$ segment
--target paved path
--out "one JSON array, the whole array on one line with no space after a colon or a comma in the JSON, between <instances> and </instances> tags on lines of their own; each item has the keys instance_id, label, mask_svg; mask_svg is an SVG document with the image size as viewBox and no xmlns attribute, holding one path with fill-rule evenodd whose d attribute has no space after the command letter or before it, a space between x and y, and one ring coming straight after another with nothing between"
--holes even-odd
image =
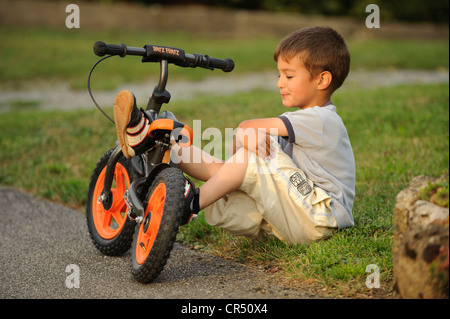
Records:
<instances>
[{"instance_id":1,"label":"paved path","mask_svg":"<svg viewBox=\"0 0 450 319\"><path fill-rule=\"evenodd\" d=\"M207 94L213 96L225 96L242 92L247 92L258 89L276 91L277 72L260 72L262 73L232 74L222 74L210 77L201 81L187 81L168 80L167 89L172 95L171 101L186 100L200 94ZM92 102L87 90L77 91L71 90L68 83L51 83L34 81L29 83L23 83L21 90L11 90L4 87L0 92L0 113L10 110L10 105L19 102L37 104L40 110L66 110L84 108L96 108ZM350 72L348 79L340 90L359 88L368 88L419 83L449 83L449 70L442 70L387 70L365 71L358 70ZM122 89L130 89L135 95L140 105L145 105L151 92L156 84L155 82L133 83L128 83L111 91L100 91L95 89L95 81L94 79L93 90L94 97L101 106L108 105L112 106L115 95Z\"/></svg>"},{"instance_id":2,"label":"paved path","mask_svg":"<svg viewBox=\"0 0 450 319\"><path fill-rule=\"evenodd\" d=\"M232 299L236 298L253 299L302 299L315 297L296 289L285 287L266 274L233 262L188 249L183 246L176 244L166 267L154 283L146 285L135 282L130 271L130 254L119 257L108 257L101 254L95 249L90 240L87 229L84 214L51 202L38 200L17 190L6 188L0 188L0 299L38 298L43 299L67 298L74 299L112 298L135 299ZM74 283L75 270L71 264L79 269L79 288L68 288L65 281L69 278L69 286Z\"/></svg>"}]
</instances>

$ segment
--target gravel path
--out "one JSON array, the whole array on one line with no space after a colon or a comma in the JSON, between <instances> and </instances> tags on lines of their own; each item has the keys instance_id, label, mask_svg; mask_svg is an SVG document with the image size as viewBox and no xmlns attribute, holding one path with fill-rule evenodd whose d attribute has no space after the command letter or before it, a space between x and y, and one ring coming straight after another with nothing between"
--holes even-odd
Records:
<instances>
[{"instance_id":1,"label":"gravel path","mask_svg":"<svg viewBox=\"0 0 450 319\"><path fill-rule=\"evenodd\" d=\"M166 266L154 283L146 285L136 282L131 275L129 252L121 257L108 257L101 254L95 249L89 237L84 214L55 203L39 200L19 191L7 188L0 188L0 264L2 268L0 272L0 299L80 299L116 299L190 299L231 299L303 299L316 297L301 290L283 286L272 277L265 273L203 253L191 250L183 246L176 244ZM74 264L78 269L79 288L75 287L69 277L75 271Z\"/></svg>"},{"instance_id":2,"label":"gravel path","mask_svg":"<svg viewBox=\"0 0 450 319\"><path fill-rule=\"evenodd\" d=\"M38 105L41 110L53 110L57 109L64 110L90 108L94 106L87 91L72 91L67 83L25 83L20 90L13 90L3 89L0 93L0 112L8 111L13 103ZM206 94L214 96L222 96L259 89L276 91L277 74L273 72L242 74L228 74L224 76L215 76L199 82L182 82L174 80L168 82L167 89L172 94L172 101L189 99L199 94ZM357 71L351 72L342 89L383 87L401 84L428 83L449 83L449 70L428 71L424 70L380 70L378 71ZM123 89L129 89L133 92L140 103L146 103L148 97L156 83L150 82L136 84L130 83L111 91L100 91L94 90L93 94L100 105L112 105L116 93Z\"/></svg>"}]
</instances>

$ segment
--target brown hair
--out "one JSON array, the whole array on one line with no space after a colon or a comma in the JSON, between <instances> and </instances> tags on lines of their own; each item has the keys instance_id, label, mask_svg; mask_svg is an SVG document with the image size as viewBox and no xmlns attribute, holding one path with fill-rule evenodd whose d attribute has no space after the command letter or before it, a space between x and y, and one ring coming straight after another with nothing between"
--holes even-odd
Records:
<instances>
[{"instance_id":1,"label":"brown hair","mask_svg":"<svg viewBox=\"0 0 450 319\"><path fill-rule=\"evenodd\" d=\"M349 72L350 66L350 54L347 45L341 35L331 28L327 27L311 27L299 30L292 33L285 37L280 43L274 53L274 58L276 62L280 58L288 62L295 57L300 58L306 68L313 77L324 71L329 71L332 75L332 81L329 87L331 94L342 85Z\"/></svg>"}]
</instances>

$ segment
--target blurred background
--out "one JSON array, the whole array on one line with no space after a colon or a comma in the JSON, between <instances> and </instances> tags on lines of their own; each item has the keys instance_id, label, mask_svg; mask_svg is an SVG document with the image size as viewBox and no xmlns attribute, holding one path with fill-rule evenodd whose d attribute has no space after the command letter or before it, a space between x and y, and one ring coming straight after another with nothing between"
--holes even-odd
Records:
<instances>
[{"instance_id":1,"label":"blurred background","mask_svg":"<svg viewBox=\"0 0 450 319\"><path fill-rule=\"evenodd\" d=\"M206 34L218 36L230 36L281 35L294 29L313 23L337 24L339 19L344 36L359 35L381 36L442 37L449 33L445 29L449 21L449 2L444 0L429 1L411 0L395 0L391 1L369 0L240 0L194 0L190 1L174 0L94 0L74 1L52 0L0 0L0 26L48 27L63 27L66 16L64 9L70 2L79 5L81 10L81 27L87 29L114 28L137 29L145 28L149 31L162 32L181 30L198 34ZM376 32L368 32L362 28L363 23L368 15L366 8L369 3L379 5L382 27ZM401 25L395 22L409 23L409 25ZM432 27L436 24L444 28Z\"/></svg>"},{"instance_id":2,"label":"blurred background","mask_svg":"<svg viewBox=\"0 0 450 319\"><path fill-rule=\"evenodd\" d=\"M141 47L146 44L157 44L180 47L189 53L197 52L220 58L231 57L237 62L233 76L255 72L274 71L275 65L271 55L280 39L294 30L313 25L328 25L340 32L348 42L352 55L352 70L408 69L433 70L448 70L448 12L449 2L445 0L430 1L320 0L199 0L187 1L165 0L109 0L73 1L79 7L79 28L67 28L66 21L73 12L67 7L72 1L50 0L0 0L0 70L0 87L3 93L0 97L0 111L15 108L9 101L20 99L9 90L25 88L35 101L44 98L40 95L50 80L59 85L58 90L86 90L86 75L97 57L92 54L92 45L98 40L114 44L124 43L128 45ZM116 89L120 84L147 80L150 73L158 70L158 66L143 66L132 59L118 63L112 63L96 81L97 89ZM86 97L73 95L65 102L56 96L46 96L47 102L40 107L53 108L64 108L69 103L76 103L78 107L92 105ZM173 71L177 79L199 80L211 75L219 74L195 70L180 70L176 67ZM365 21L371 13L366 11L367 4L378 4L380 28L368 28ZM267 84L266 78L259 76L247 79L259 87L275 88L273 82ZM414 79L421 77L426 80L430 74L396 74L397 78ZM189 94L189 90L178 91L176 86L174 96ZM361 83L358 72L352 72L357 83ZM221 83L216 83L219 88L226 89ZM103 101L100 95L102 103L110 104L110 100ZM379 81L380 74L373 74ZM31 90L40 86L34 94ZM191 91L200 89L189 87Z\"/></svg>"}]
</instances>

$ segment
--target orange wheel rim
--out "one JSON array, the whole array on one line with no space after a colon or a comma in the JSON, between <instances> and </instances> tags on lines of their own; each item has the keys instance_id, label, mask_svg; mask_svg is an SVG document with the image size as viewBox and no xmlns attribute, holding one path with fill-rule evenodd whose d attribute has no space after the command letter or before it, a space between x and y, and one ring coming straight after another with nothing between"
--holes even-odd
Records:
<instances>
[{"instance_id":1,"label":"orange wheel rim","mask_svg":"<svg viewBox=\"0 0 450 319\"><path fill-rule=\"evenodd\" d=\"M151 196L144 216L144 222L141 223L139 230L136 246L136 260L138 264L143 264L147 258L149 253L152 248L160 227L161 221L163 215L166 193L166 186L163 182L156 187ZM146 219L150 212L150 217L149 220Z\"/></svg>"},{"instance_id":2,"label":"orange wheel rim","mask_svg":"<svg viewBox=\"0 0 450 319\"><path fill-rule=\"evenodd\" d=\"M103 190L106 168L103 169L98 178L94 191L92 203L93 221L98 234L105 239L112 239L118 235L126 222L128 209L124 200L124 194L130 185L130 181L128 173L124 166L117 162L115 169L113 184L111 188L113 198L113 202L109 210L105 210L102 204L97 202L98 197L100 196Z\"/></svg>"}]
</instances>

